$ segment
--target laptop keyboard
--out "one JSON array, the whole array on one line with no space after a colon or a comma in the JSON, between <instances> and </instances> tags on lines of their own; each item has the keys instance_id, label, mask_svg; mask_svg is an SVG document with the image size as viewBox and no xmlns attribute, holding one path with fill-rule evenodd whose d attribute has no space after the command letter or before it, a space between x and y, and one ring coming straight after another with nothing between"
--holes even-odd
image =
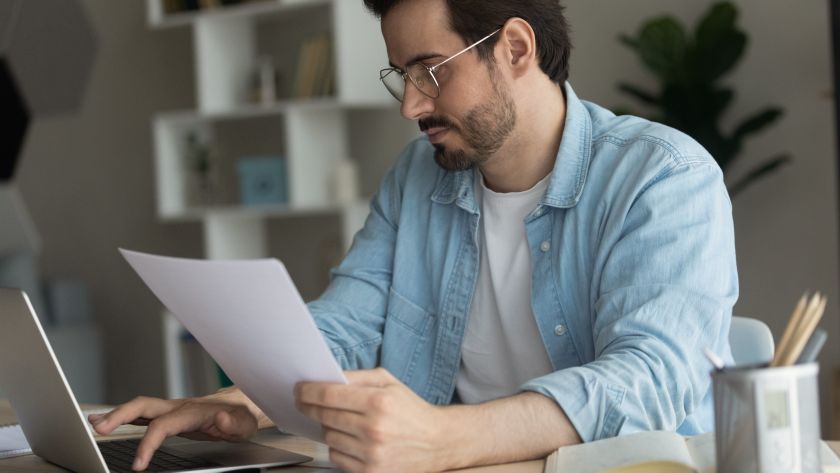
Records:
<instances>
[{"instance_id":1,"label":"laptop keyboard","mask_svg":"<svg viewBox=\"0 0 840 473\"><path fill-rule=\"evenodd\" d=\"M181 453L161 446L155 453L146 471L153 472L181 471L186 470L216 467L220 465L195 457L185 456ZM97 444L103 456L108 467L111 472L132 472L132 466L137 448L140 442L139 438L124 440L102 442Z\"/></svg>"}]
</instances>

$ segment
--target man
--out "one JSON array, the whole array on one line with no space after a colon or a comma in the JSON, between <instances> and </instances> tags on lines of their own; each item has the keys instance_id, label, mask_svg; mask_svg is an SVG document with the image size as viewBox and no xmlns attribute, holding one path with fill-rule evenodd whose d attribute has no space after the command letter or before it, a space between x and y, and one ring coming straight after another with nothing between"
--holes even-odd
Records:
<instances>
[{"instance_id":1,"label":"man","mask_svg":"<svg viewBox=\"0 0 840 473\"><path fill-rule=\"evenodd\" d=\"M349 385L304 383L295 388L299 410L323 425L331 460L346 471L430 471L543 457L560 446L643 430L665 429L693 435L712 428L709 367L700 354L705 347L729 357L727 334L737 288L731 208L718 166L701 146L677 131L633 117L619 117L593 104L580 101L566 81L570 45L562 9L556 0L364 0L380 20L391 66L380 73L383 83L401 103L401 115L416 121L427 136L409 145L371 202L371 214L323 296L308 306L338 360L348 372ZM189 400L136 399L103 416L90 418L101 434L140 417L153 419L137 453L136 467L141 470L164 437L184 433L236 441L271 423L239 390L230 389L208 397Z\"/></svg>"}]
</instances>

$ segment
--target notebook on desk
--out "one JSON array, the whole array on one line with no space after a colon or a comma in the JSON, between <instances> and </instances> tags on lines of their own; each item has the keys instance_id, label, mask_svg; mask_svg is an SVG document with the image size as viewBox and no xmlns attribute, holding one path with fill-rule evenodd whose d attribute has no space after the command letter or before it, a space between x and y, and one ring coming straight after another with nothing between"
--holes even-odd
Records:
<instances>
[{"instance_id":1,"label":"notebook on desk","mask_svg":"<svg viewBox=\"0 0 840 473\"><path fill-rule=\"evenodd\" d=\"M683 437L676 433L663 431L651 431L632 434L573 446L561 447L547 458L543 473L715 473L715 441L713 432L692 437ZM824 473L840 473L840 460L826 444L822 441L821 452Z\"/></svg>"},{"instance_id":2,"label":"notebook on desk","mask_svg":"<svg viewBox=\"0 0 840 473\"><path fill-rule=\"evenodd\" d=\"M74 471L100 473L130 470L136 446L136 440L96 442L62 371L28 299L22 290L0 288L0 319L3 325L0 335L0 384L8 397L25 437L33 452L48 461ZM169 439L155 456L159 464L153 471L186 471L219 472L294 464L310 461L309 457L252 443L230 444L222 442L200 442L183 439Z\"/></svg>"}]
</instances>

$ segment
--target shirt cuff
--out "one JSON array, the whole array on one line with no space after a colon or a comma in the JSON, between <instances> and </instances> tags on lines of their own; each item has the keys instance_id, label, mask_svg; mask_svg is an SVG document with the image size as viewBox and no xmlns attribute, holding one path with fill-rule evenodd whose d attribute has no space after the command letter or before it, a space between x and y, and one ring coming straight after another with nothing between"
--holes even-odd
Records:
<instances>
[{"instance_id":1,"label":"shirt cuff","mask_svg":"<svg viewBox=\"0 0 840 473\"><path fill-rule=\"evenodd\" d=\"M564 412L584 442L588 442L617 436L626 419L621 407L625 397L626 389L619 386L604 384L597 374L584 366L565 369L531 380L521 386L520 390L535 392L553 399Z\"/></svg>"}]
</instances>

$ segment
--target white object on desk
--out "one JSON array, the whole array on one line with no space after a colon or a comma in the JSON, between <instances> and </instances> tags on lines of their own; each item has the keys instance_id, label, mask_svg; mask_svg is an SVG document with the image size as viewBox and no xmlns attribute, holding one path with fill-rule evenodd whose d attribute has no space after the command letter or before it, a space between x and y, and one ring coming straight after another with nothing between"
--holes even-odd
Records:
<instances>
[{"instance_id":1,"label":"white object on desk","mask_svg":"<svg viewBox=\"0 0 840 473\"><path fill-rule=\"evenodd\" d=\"M0 425L0 459L30 454L32 451L24 434L19 424L10 424L8 425ZM139 435L146 431L146 427L127 424L117 428L111 435ZM89 414L100 413L106 413L110 409L83 410L86 419ZM89 424L88 429L95 435L98 435Z\"/></svg>"},{"instance_id":2,"label":"white object on desk","mask_svg":"<svg viewBox=\"0 0 840 473\"><path fill-rule=\"evenodd\" d=\"M660 472L664 471L673 472L715 473L715 438L712 432L690 437L683 437L672 431L650 431L630 434L577 445L562 447L548 457L542 473L597 473L607 471L611 473L630 472ZM823 440L820 446L820 462L824 473L840 473L840 459Z\"/></svg>"},{"instance_id":3,"label":"white object on desk","mask_svg":"<svg viewBox=\"0 0 840 473\"><path fill-rule=\"evenodd\" d=\"M0 426L0 459L23 455L31 453L31 450L27 441L19 424Z\"/></svg>"},{"instance_id":4,"label":"white object on desk","mask_svg":"<svg viewBox=\"0 0 840 473\"><path fill-rule=\"evenodd\" d=\"M123 255L155 294L204 347L243 392L259 406L276 425L286 431L317 440L322 438L321 426L299 413L295 407L293 389L298 382L315 381L347 384L344 375L308 311L285 268L278 260L270 259L240 261L208 261L165 257L121 250Z\"/></svg>"},{"instance_id":5,"label":"white object on desk","mask_svg":"<svg viewBox=\"0 0 840 473\"><path fill-rule=\"evenodd\" d=\"M637 467L637 471L644 471L640 466L650 471L690 471L698 473L714 473L714 437L710 434L689 438L685 438L673 432L661 431L651 431L631 434L572 446L562 447L547 457L544 473L560 473L564 472L587 473L597 473L607 470L621 471L622 467Z\"/></svg>"}]
</instances>

